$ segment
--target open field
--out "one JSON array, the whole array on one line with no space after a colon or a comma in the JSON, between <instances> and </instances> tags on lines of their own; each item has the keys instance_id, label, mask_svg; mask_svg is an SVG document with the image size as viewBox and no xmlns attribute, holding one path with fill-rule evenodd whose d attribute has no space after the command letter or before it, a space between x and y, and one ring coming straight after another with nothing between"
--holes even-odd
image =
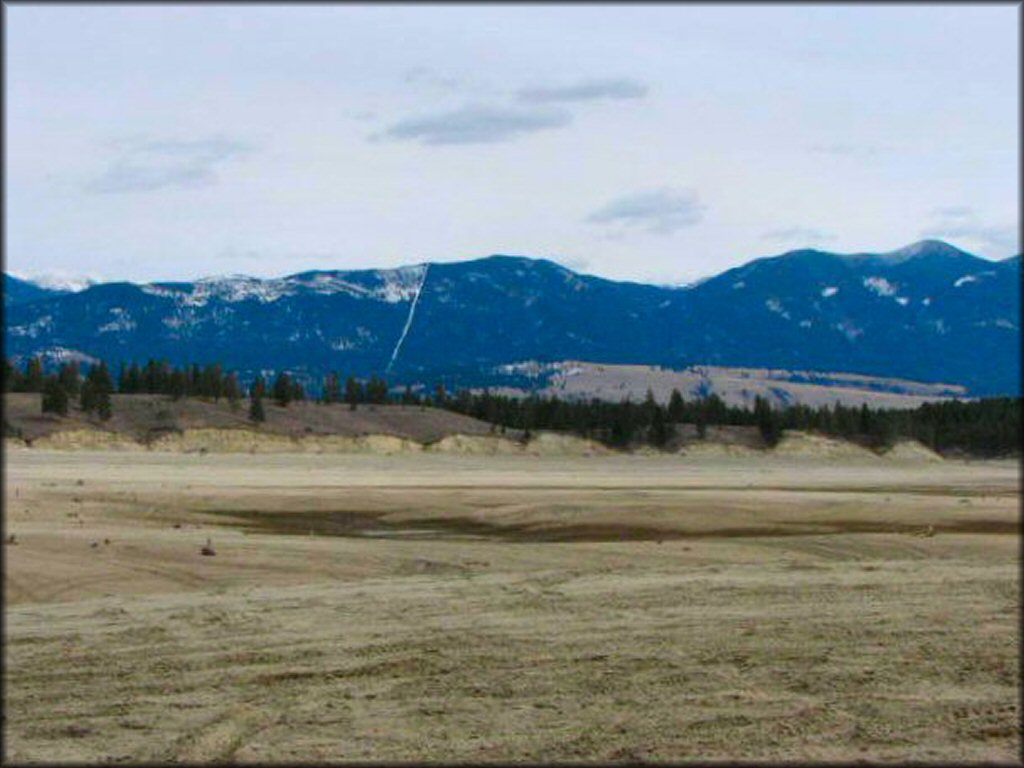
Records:
<instances>
[{"instance_id":1,"label":"open field","mask_svg":"<svg viewBox=\"0 0 1024 768\"><path fill-rule=\"evenodd\" d=\"M528 761L843 760L1020 761L1019 572L1019 468L1015 462L956 462L786 454L679 456L486 456L450 453L350 454L63 451L7 447L5 463L5 548L5 758L9 761L302 761L359 760ZM217 556L199 555L209 538Z\"/></svg>"},{"instance_id":2,"label":"open field","mask_svg":"<svg viewBox=\"0 0 1024 768\"><path fill-rule=\"evenodd\" d=\"M561 398L597 398L616 402L628 397L641 402L649 390L660 403L667 403L674 388L686 399L697 399L713 392L730 405L752 407L755 397L760 395L779 407L797 403L812 407L831 406L838 402L846 406L859 407L862 403L874 408L916 408L923 403L966 397L966 389L958 385L920 382L836 372L781 370L712 366L693 366L679 371L658 366L596 363L581 361L563 361L555 363L526 363L511 367L521 373L540 377L547 384L539 391L546 396L555 395Z\"/></svg>"}]
</instances>

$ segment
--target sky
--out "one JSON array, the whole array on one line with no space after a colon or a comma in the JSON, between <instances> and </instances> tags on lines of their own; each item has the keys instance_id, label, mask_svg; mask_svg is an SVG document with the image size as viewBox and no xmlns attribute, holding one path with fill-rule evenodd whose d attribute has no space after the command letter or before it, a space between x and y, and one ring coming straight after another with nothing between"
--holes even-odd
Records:
<instances>
[{"instance_id":1,"label":"sky","mask_svg":"<svg viewBox=\"0 0 1024 768\"><path fill-rule=\"evenodd\" d=\"M18 275L140 281L185 280L220 274L279 276L311 269L371 268L509 254L552 259L572 269L615 279L671 284L688 283L756 258L808 246L841 253L890 251L924 238L939 238L988 259L1019 253L1019 7L1012 5L437 5L81 5L5 5L5 269Z\"/></svg>"}]
</instances>

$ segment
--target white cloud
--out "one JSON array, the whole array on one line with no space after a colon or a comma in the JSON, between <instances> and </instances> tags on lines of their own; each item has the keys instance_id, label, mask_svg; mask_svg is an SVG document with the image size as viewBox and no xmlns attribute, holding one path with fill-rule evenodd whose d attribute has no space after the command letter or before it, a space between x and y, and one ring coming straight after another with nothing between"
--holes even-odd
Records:
<instances>
[{"instance_id":1,"label":"white cloud","mask_svg":"<svg viewBox=\"0 0 1024 768\"><path fill-rule=\"evenodd\" d=\"M770 230L762 234L762 239L778 242L793 243L808 245L836 240L836 235L813 227L792 226Z\"/></svg>"},{"instance_id":2,"label":"white cloud","mask_svg":"<svg viewBox=\"0 0 1024 768\"><path fill-rule=\"evenodd\" d=\"M216 167L225 162L251 153L251 147L241 142L223 138L193 140L168 140L136 139L113 142L115 156L105 171L86 185L86 191L98 193L148 192L170 187L200 187L212 185L217 181Z\"/></svg>"},{"instance_id":3,"label":"white cloud","mask_svg":"<svg viewBox=\"0 0 1024 768\"><path fill-rule=\"evenodd\" d=\"M679 229L692 226L701 221L705 207L700 203L696 192L692 190L664 187L659 189L647 190L623 196L613 200L587 217L587 222L618 224L625 228L634 227L656 234L670 234Z\"/></svg>"},{"instance_id":4,"label":"white cloud","mask_svg":"<svg viewBox=\"0 0 1024 768\"><path fill-rule=\"evenodd\" d=\"M521 101L531 103L573 102L610 99L616 100L645 98L648 91L647 86L634 80L623 78L616 79L594 79L582 81L571 85L524 88L518 91L517 98Z\"/></svg>"},{"instance_id":5,"label":"white cloud","mask_svg":"<svg viewBox=\"0 0 1024 768\"><path fill-rule=\"evenodd\" d=\"M920 233L922 237L965 241L981 251L983 256L1001 256L1016 255L1020 249L1019 232L1018 227L1009 225L997 225L982 221L976 211L969 206L958 205L933 208L931 212L932 223Z\"/></svg>"},{"instance_id":6,"label":"white cloud","mask_svg":"<svg viewBox=\"0 0 1024 768\"><path fill-rule=\"evenodd\" d=\"M371 140L417 141L426 145L444 145L506 142L530 133L564 127L571 123L573 117L563 110L539 108L514 108L471 105L456 110L399 121L383 131L371 136Z\"/></svg>"}]
</instances>

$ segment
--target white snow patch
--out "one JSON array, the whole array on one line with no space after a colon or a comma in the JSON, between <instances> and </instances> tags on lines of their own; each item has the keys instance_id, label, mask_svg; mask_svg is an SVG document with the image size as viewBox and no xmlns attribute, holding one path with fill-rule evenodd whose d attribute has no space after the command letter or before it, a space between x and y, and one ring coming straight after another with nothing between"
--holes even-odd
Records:
<instances>
[{"instance_id":1,"label":"white snow patch","mask_svg":"<svg viewBox=\"0 0 1024 768\"><path fill-rule=\"evenodd\" d=\"M804 320L800 321L799 326L803 328L808 328L812 327L813 323L809 320Z\"/></svg>"},{"instance_id":2,"label":"white snow patch","mask_svg":"<svg viewBox=\"0 0 1024 768\"><path fill-rule=\"evenodd\" d=\"M36 338L41 332L51 330L53 326L52 316L46 315L30 323L18 326L14 326L8 329L10 334L14 336Z\"/></svg>"},{"instance_id":3,"label":"white snow patch","mask_svg":"<svg viewBox=\"0 0 1024 768\"><path fill-rule=\"evenodd\" d=\"M790 315L776 298L772 298L765 301L765 305L768 310L772 312L780 315L786 319L790 319Z\"/></svg>"},{"instance_id":4,"label":"white snow patch","mask_svg":"<svg viewBox=\"0 0 1024 768\"><path fill-rule=\"evenodd\" d=\"M18 272L10 272L12 276L29 282L41 288L59 291L78 292L98 283L100 279L94 275L78 275L57 270L47 272L30 274Z\"/></svg>"},{"instance_id":5,"label":"white snow patch","mask_svg":"<svg viewBox=\"0 0 1024 768\"><path fill-rule=\"evenodd\" d=\"M745 287L745 282L741 280L733 284L732 287L734 290L741 289Z\"/></svg>"},{"instance_id":6,"label":"white snow patch","mask_svg":"<svg viewBox=\"0 0 1024 768\"><path fill-rule=\"evenodd\" d=\"M821 297L828 298L835 295L839 292L839 288L834 286L826 286L821 292Z\"/></svg>"},{"instance_id":7,"label":"white snow patch","mask_svg":"<svg viewBox=\"0 0 1024 768\"><path fill-rule=\"evenodd\" d=\"M909 303L909 299L906 297L898 296L894 298L901 306L905 306Z\"/></svg>"},{"instance_id":8,"label":"white snow patch","mask_svg":"<svg viewBox=\"0 0 1024 768\"><path fill-rule=\"evenodd\" d=\"M921 303L925 306L929 306L931 305L932 301L930 297L925 297L922 301Z\"/></svg>"},{"instance_id":9,"label":"white snow patch","mask_svg":"<svg viewBox=\"0 0 1024 768\"><path fill-rule=\"evenodd\" d=\"M535 377L542 373L555 368L557 364L547 363L541 363L535 360L529 360L520 362L498 365L494 371L507 375L522 374Z\"/></svg>"},{"instance_id":10,"label":"white snow patch","mask_svg":"<svg viewBox=\"0 0 1024 768\"><path fill-rule=\"evenodd\" d=\"M1018 327L1013 322L1005 318L1000 318L993 321L981 321L973 323L973 326L978 327L997 327L1007 329L1014 330Z\"/></svg>"},{"instance_id":11,"label":"white snow patch","mask_svg":"<svg viewBox=\"0 0 1024 768\"><path fill-rule=\"evenodd\" d=\"M182 304L189 306L205 306L211 298L229 302L237 302L249 300L255 300L261 303L270 303L286 295L294 294L294 287L284 280L275 279L267 280L243 276L207 277L194 283L191 291L180 300Z\"/></svg>"},{"instance_id":12,"label":"white snow patch","mask_svg":"<svg viewBox=\"0 0 1024 768\"><path fill-rule=\"evenodd\" d=\"M962 287L965 284L978 281L978 276L969 274L961 277L954 281L953 286L956 288Z\"/></svg>"},{"instance_id":13,"label":"white snow patch","mask_svg":"<svg viewBox=\"0 0 1024 768\"><path fill-rule=\"evenodd\" d=\"M127 310L119 307L114 307L109 310L114 316L114 319L98 328L98 333L103 333L133 330L138 326Z\"/></svg>"},{"instance_id":14,"label":"white snow patch","mask_svg":"<svg viewBox=\"0 0 1024 768\"><path fill-rule=\"evenodd\" d=\"M867 289L872 291L880 296L889 297L896 295L897 288L884 278L872 276L864 279L863 284Z\"/></svg>"},{"instance_id":15,"label":"white snow patch","mask_svg":"<svg viewBox=\"0 0 1024 768\"><path fill-rule=\"evenodd\" d=\"M144 284L139 286L140 290L144 293L151 295L163 297L168 297L172 298L182 296L184 292L180 290L173 289L153 284Z\"/></svg>"},{"instance_id":16,"label":"white snow patch","mask_svg":"<svg viewBox=\"0 0 1024 768\"><path fill-rule=\"evenodd\" d=\"M851 342L856 340L857 337L863 334L863 330L859 328L854 324L847 319L833 327L842 332Z\"/></svg>"},{"instance_id":17,"label":"white snow patch","mask_svg":"<svg viewBox=\"0 0 1024 768\"><path fill-rule=\"evenodd\" d=\"M191 320L181 316L170 316L162 319L162 323L169 328L176 329L192 324Z\"/></svg>"},{"instance_id":18,"label":"white snow patch","mask_svg":"<svg viewBox=\"0 0 1024 768\"><path fill-rule=\"evenodd\" d=\"M85 363L91 365L98 364L100 360L85 353L80 351L60 346L53 346L41 351L40 356L53 362L58 363L72 362Z\"/></svg>"},{"instance_id":19,"label":"white snow patch","mask_svg":"<svg viewBox=\"0 0 1024 768\"><path fill-rule=\"evenodd\" d=\"M267 304L306 290L323 295L343 293L357 298L378 300L390 303L410 302L416 294L427 265L416 265L387 270L377 270L369 273L369 284L356 283L353 272L327 272L305 277L294 277L274 279L263 279L240 275L219 276L202 278L190 286L174 287L151 284L139 286L145 293L172 299L184 306L204 306L212 300L233 303L252 300ZM365 272L360 278L366 280Z\"/></svg>"}]
</instances>

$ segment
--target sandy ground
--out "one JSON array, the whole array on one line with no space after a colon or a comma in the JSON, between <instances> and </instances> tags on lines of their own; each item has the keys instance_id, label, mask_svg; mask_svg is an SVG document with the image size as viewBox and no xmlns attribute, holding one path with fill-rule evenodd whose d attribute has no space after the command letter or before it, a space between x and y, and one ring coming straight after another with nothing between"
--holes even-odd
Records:
<instances>
[{"instance_id":1,"label":"sandy ground","mask_svg":"<svg viewBox=\"0 0 1024 768\"><path fill-rule=\"evenodd\" d=\"M1020 761L1019 654L1019 470L1016 463L771 455L533 457L444 454L205 454L7 449L5 463L5 538L5 637L4 748L6 761L650 761L725 760ZM199 555L209 538L217 555Z\"/></svg>"}]
</instances>

